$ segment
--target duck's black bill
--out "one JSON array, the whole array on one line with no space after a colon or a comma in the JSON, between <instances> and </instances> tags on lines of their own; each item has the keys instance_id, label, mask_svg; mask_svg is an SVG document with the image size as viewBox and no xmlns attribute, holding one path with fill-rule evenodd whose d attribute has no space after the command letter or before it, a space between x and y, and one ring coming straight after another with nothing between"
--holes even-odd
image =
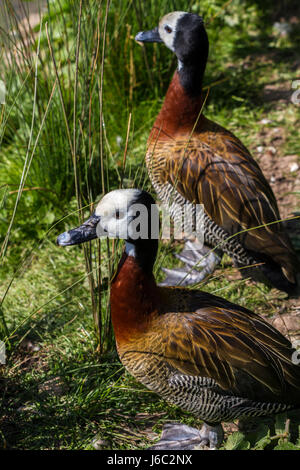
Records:
<instances>
[{"instance_id":1,"label":"duck's black bill","mask_svg":"<svg viewBox=\"0 0 300 470\"><path fill-rule=\"evenodd\" d=\"M76 228L69 231L65 232L58 236L57 241L58 246L66 246L80 244L97 238L97 226L100 220L100 217L93 214L90 218L85 221L82 225Z\"/></svg>"},{"instance_id":2,"label":"duck's black bill","mask_svg":"<svg viewBox=\"0 0 300 470\"><path fill-rule=\"evenodd\" d=\"M144 31L140 32L136 35L135 40L139 42L163 42L159 34L158 27L148 31Z\"/></svg>"}]
</instances>

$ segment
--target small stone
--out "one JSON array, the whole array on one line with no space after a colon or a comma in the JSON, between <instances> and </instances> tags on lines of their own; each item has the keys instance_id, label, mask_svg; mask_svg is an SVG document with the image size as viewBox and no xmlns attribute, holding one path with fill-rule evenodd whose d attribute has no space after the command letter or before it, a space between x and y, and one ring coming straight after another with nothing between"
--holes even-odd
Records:
<instances>
[{"instance_id":1,"label":"small stone","mask_svg":"<svg viewBox=\"0 0 300 470\"><path fill-rule=\"evenodd\" d=\"M291 164L290 167L290 172L295 172L299 170L299 166L298 163L295 162Z\"/></svg>"},{"instance_id":2,"label":"small stone","mask_svg":"<svg viewBox=\"0 0 300 470\"><path fill-rule=\"evenodd\" d=\"M260 123L264 125L271 124L272 122L272 120L265 118L261 120Z\"/></svg>"},{"instance_id":3,"label":"small stone","mask_svg":"<svg viewBox=\"0 0 300 470\"><path fill-rule=\"evenodd\" d=\"M263 146L259 146L258 145L257 150L259 153L263 153L264 149L264 147Z\"/></svg>"}]
</instances>

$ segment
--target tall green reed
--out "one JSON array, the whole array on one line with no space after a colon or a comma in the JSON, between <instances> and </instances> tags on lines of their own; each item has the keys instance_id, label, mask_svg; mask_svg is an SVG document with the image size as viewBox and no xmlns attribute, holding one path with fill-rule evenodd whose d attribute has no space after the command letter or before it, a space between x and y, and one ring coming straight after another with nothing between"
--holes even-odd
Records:
<instances>
[{"instance_id":1,"label":"tall green reed","mask_svg":"<svg viewBox=\"0 0 300 470\"><path fill-rule=\"evenodd\" d=\"M47 10L38 26L31 28L29 17L22 28L15 15L10 0L4 0L10 29L0 31L2 44L3 66L0 74L7 84L8 92L0 153L0 184L2 201L1 236L2 269L9 270L8 265L14 265L14 271L5 289L1 303L3 308L12 282L16 282L22 266L36 249L35 242L40 250L43 239L55 236L55 229L51 231L53 225L62 229L75 223L74 214L60 222L68 214L77 212L77 224L93 210L93 202L112 189L124 186L144 185L145 172L139 166L145 150L145 140L139 141L153 114L153 105L145 100L138 85L140 81L146 81L154 97L159 95L159 87L173 62L166 52L157 48L142 53L134 41L134 35L141 28L156 23L162 9L153 2L132 1L116 2L107 0L93 1L58 0L47 4ZM110 348L113 343L109 312L109 281L115 268L120 251L119 243L98 241L83 248L95 327L100 352ZM162 69L158 61L167 56ZM159 82L153 78L158 70ZM165 5L166 11L175 7Z\"/></svg>"}]
</instances>

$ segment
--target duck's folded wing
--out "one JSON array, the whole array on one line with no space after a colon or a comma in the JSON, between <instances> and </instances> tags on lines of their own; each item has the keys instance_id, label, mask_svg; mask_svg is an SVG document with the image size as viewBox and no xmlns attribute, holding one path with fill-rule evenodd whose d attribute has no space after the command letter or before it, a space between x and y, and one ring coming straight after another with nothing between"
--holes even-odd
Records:
<instances>
[{"instance_id":1,"label":"duck's folded wing","mask_svg":"<svg viewBox=\"0 0 300 470\"><path fill-rule=\"evenodd\" d=\"M203 204L206 213L216 224L226 230L230 235L243 231L236 236L246 249L269 257L283 267L293 281L292 274L294 269L293 260L293 250L289 240L283 230L282 223L273 223L279 221L280 217L274 195L258 166L249 154L237 144L229 139L224 141L224 156L214 153L208 144L192 140L188 143L178 141L172 148L172 152L165 163L165 171L162 173L169 184L187 200L196 204Z\"/></svg>"},{"instance_id":2,"label":"duck's folded wing","mask_svg":"<svg viewBox=\"0 0 300 470\"><path fill-rule=\"evenodd\" d=\"M291 362L292 349L290 344L277 330L254 314L247 317L244 310L240 312L211 306L209 309L201 310L191 313L168 314L168 334L164 335L164 354L167 362L180 373L187 375L206 377L214 379L221 388L230 390L239 389L235 379L237 371L245 372L266 388L272 394L280 396L284 393L287 384L295 388L300 388L300 371ZM180 314L180 322L177 321Z\"/></svg>"}]
</instances>

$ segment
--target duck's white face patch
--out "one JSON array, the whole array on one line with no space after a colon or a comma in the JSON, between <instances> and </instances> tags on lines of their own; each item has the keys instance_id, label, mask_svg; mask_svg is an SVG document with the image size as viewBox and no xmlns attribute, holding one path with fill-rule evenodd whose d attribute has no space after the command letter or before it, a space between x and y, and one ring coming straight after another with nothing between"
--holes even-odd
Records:
<instances>
[{"instance_id":1,"label":"duck's white face patch","mask_svg":"<svg viewBox=\"0 0 300 470\"><path fill-rule=\"evenodd\" d=\"M152 214L152 208L141 202L141 191L137 189L122 189L113 191L105 195L96 208L95 215L101 217L96 229L98 238L108 237L111 238L119 238L127 240L148 239L149 237L148 227L149 223L149 218ZM157 233L159 233L159 229L157 226ZM158 220L155 220L158 227Z\"/></svg>"},{"instance_id":2,"label":"duck's white face patch","mask_svg":"<svg viewBox=\"0 0 300 470\"><path fill-rule=\"evenodd\" d=\"M97 234L99 238L104 236L112 238L120 238L124 239L128 238L128 228L132 215L131 207L138 198L140 191L136 189L121 189L112 191L104 196L97 206L95 212L96 215L100 217L100 222L97 227ZM105 232L101 232L103 228Z\"/></svg>"},{"instance_id":3,"label":"duck's white face patch","mask_svg":"<svg viewBox=\"0 0 300 470\"><path fill-rule=\"evenodd\" d=\"M159 30L159 34L161 38L164 43L171 51L175 52L174 47L174 43L176 35L176 27L179 19L188 13L185 12L177 11L166 15L160 20L158 30Z\"/></svg>"}]
</instances>

